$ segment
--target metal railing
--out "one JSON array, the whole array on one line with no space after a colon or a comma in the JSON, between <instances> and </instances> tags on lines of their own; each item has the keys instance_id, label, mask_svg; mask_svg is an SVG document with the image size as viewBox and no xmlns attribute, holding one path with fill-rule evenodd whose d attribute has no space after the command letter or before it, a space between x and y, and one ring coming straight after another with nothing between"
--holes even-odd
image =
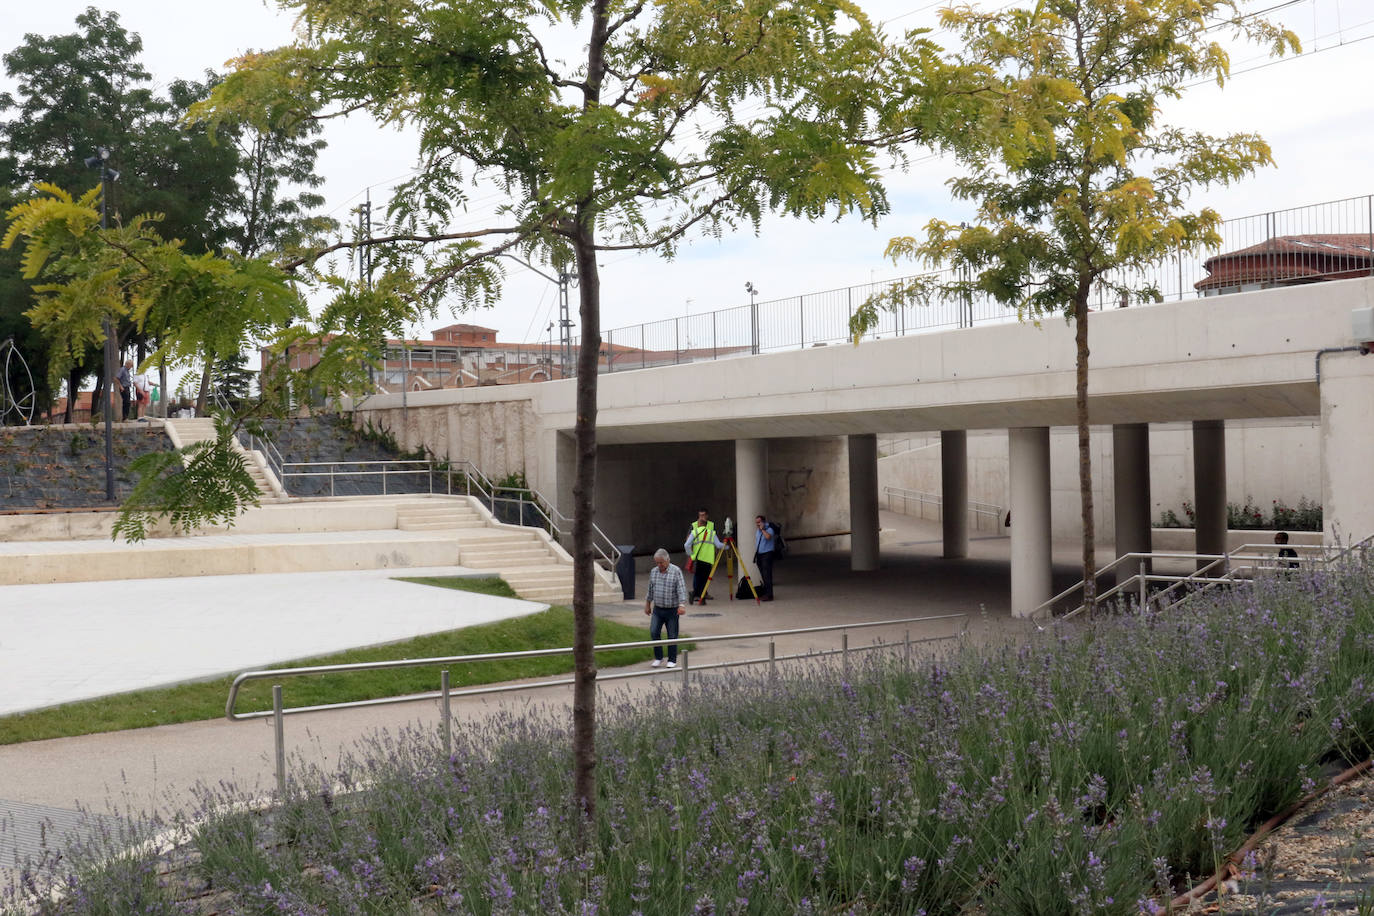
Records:
<instances>
[{"instance_id":1,"label":"metal railing","mask_svg":"<svg viewBox=\"0 0 1374 916\"><path fill-rule=\"evenodd\" d=\"M840 656L844 672L848 674L850 653L895 648L898 644L879 641L867 646L850 647L848 631L907 625L902 644L905 664L910 665L913 645L963 638L967 631L969 614L952 614L711 636L681 637L671 640L647 640L593 646L593 653L668 646L699 645L768 638L768 656L722 661L691 667L686 648L680 654L678 671L659 669L597 673L597 683L680 674L682 689L689 688L691 673L767 664L773 676L780 661ZM478 662L565 656L573 654L572 646L547 649L263 670L245 671L233 679L226 703L226 718L232 721L272 718L274 726L274 750L278 791L285 796L286 787L284 717L288 715L439 699L442 716L441 728L446 756L452 753L451 700L457 698L571 685L575 679L566 677L452 690L447 667L441 670L439 690L430 693L299 707L285 707L281 683L273 683L273 709L239 713L234 709L242 686L251 682L305 676L400 668L448 666ZM841 633L841 648L815 650L778 656L775 641L780 637L835 632ZM959 629L948 635L912 638L910 625L959 620Z\"/></svg>"},{"instance_id":2,"label":"metal railing","mask_svg":"<svg viewBox=\"0 0 1374 916\"><path fill-rule=\"evenodd\" d=\"M1120 273L1095 287L1091 307L1099 310L1119 307L1114 288L1130 288L1146 301L1131 301L1132 306L1221 293L1374 274L1374 194L1226 220L1221 224L1219 248L1181 254L1141 270ZM743 305L602 331L601 373L846 343L851 340L849 322L856 308L874 297L890 296L921 276L954 279L952 271L940 271ZM979 292L966 296L908 303L880 313L878 324L863 337L873 339L1017 320L1016 312Z\"/></svg>"},{"instance_id":3,"label":"metal railing","mask_svg":"<svg viewBox=\"0 0 1374 916\"><path fill-rule=\"evenodd\" d=\"M922 507L933 506L938 509L935 520L943 517L943 501L941 495L898 487L884 486L883 493L888 511L898 511L905 515L911 515L910 507L913 502L918 506L917 517L925 517ZM999 525L1005 511L1003 507L976 501L967 501L967 511L972 518L976 530L986 530L990 527L995 528Z\"/></svg>"},{"instance_id":4,"label":"metal railing","mask_svg":"<svg viewBox=\"0 0 1374 916\"><path fill-rule=\"evenodd\" d=\"M393 495L392 481L425 478L421 487L403 492L468 496L478 499L499 522L543 529L572 556L572 521L540 493L532 488L495 485L472 461L439 462L429 459L397 459L393 460L286 462L270 440L249 436L250 448L260 450L285 493L291 494L290 480L327 480L329 497L338 496L338 482L342 480L380 478L382 495ZM621 555L619 549L597 525L592 523L593 559L607 569L614 569Z\"/></svg>"},{"instance_id":5,"label":"metal railing","mask_svg":"<svg viewBox=\"0 0 1374 916\"><path fill-rule=\"evenodd\" d=\"M1123 568L1136 570L1130 576L1098 595L1095 600L1099 606L1114 599L1130 598L1138 608L1148 608L1152 605L1161 610L1167 610L1196 595L1221 586L1243 584L1261 574L1291 572L1295 563L1305 569L1322 568L1342 561L1356 551L1369 549L1374 543L1373 535L1347 547L1315 545L1244 544L1225 554L1208 554L1177 552L1134 552L1125 554L1098 570L1093 581ZM1030 616L1039 619L1051 615L1054 606L1083 591L1085 581L1081 580L1033 609ZM1186 575L1165 575L1152 572L1154 561L1190 561L1199 564L1196 570ZM1086 612L1087 604L1081 604L1053 619L1067 620ZM1298 553L1299 560L1279 558L1277 550L1284 545Z\"/></svg>"},{"instance_id":6,"label":"metal railing","mask_svg":"<svg viewBox=\"0 0 1374 916\"><path fill-rule=\"evenodd\" d=\"M574 521L562 513L543 494L529 487L515 487L494 484L472 461L463 459L446 466L444 472L451 490L454 475L462 475L465 493L482 501L497 520L532 527L540 527L549 532L550 536L573 556L572 530ZM620 549L593 521L591 526L594 562L600 562L605 568L614 569L621 555Z\"/></svg>"}]
</instances>

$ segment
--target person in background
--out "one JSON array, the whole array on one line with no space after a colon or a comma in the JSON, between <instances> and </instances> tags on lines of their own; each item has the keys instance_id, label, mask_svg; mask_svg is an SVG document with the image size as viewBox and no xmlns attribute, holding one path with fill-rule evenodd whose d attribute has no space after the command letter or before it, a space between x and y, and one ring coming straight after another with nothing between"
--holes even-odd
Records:
<instances>
[{"instance_id":1,"label":"person in background","mask_svg":"<svg viewBox=\"0 0 1374 916\"><path fill-rule=\"evenodd\" d=\"M693 574L693 585L690 598L693 603L700 599L703 604L708 600L705 590L711 569L714 564L717 550L724 548L724 543L717 537L714 524L709 519L707 509L701 508L698 512L697 521L693 522L684 544L684 549L688 556L688 568Z\"/></svg>"},{"instance_id":2,"label":"person in background","mask_svg":"<svg viewBox=\"0 0 1374 916\"><path fill-rule=\"evenodd\" d=\"M1285 570L1295 570L1299 567L1298 554L1294 549L1288 546L1289 540L1289 534L1285 531L1279 531L1274 534L1274 543L1281 546L1278 552L1278 568Z\"/></svg>"},{"instance_id":3,"label":"person in background","mask_svg":"<svg viewBox=\"0 0 1374 916\"><path fill-rule=\"evenodd\" d=\"M773 527L769 524L765 516L761 514L756 517L756 549L754 559L759 570L761 579L760 601L773 601L773 566L776 558L775 554L776 540Z\"/></svg>"},{"instance_id":4,"label":"person in background","mask_svg":"<svg viewBox=\"0 0 1374 916\"><path fill-rule=\"evenodd\" d=\"M130 411L133 385L132 371L134 364L132 359L127 359L116 375L115 381L118 388L122 406L122 420L128 420Z\"/></svg>"},{"instance_id":5,"label":"person in background","mask_svg":"<svg viewBox=\"0 0 1374 916\"><path fill-rule=\"evenodd\" d=\"M669 562L669 553L661 547L653 555L655 566L650 571L644 614L651 617L651 640L659 641L661 633L666 626L668 640L678 639L680 616L684 615L687 593L683 575L680 569ZM678 649L677 643L671 643L667 650L667 668L675 668ZM655 645L651 667L659 667L663 661L663 646Z\"/></svg>"}]
</instances>

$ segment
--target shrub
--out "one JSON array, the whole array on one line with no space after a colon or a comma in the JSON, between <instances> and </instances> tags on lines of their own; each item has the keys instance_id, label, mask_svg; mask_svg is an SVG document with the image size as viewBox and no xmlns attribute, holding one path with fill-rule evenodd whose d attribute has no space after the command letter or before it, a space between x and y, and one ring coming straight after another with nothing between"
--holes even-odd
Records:
<instances>
[{"instance_id":1,"label":"shrub","mask_svg":"<svg viewBox=\"0 0 1374 916\"><path fill-rule=\"evenodd\" d=\"M229 912L700 913L1019 914L1136 913L1149 895L1171 896L1180 884L1212 871L1249 829L1308 790L1323 760L1364 756L1374 735L1374 577L1365 565L1293 580L1261 578L1245 591L1196 597L1183 613L1124 615L982 651L970 646L913 667L876 652L850 674L816 663L783 678L730 676L601 710L598 816L586 849L577 846L577 815L570 807L570 752L562 717L524 707L463 727L452 756L443 756L433 733L415 730L371 740L336 773L302 770L283 805L250 829L230 802L219 806L196 834L211 883L233 894L214 903ZM261 834L250 855L241 844Z\"/></svg>"}]
</instances>

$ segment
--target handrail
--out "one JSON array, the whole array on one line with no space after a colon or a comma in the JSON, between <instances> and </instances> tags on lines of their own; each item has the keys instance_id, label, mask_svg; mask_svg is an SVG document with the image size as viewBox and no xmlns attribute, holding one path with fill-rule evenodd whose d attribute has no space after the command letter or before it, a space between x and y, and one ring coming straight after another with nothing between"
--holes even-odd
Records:
<instances>
[{"instance_id":1,"label":"handrail","mask_svg":"<svg viewBox=\"0 0 1374 916\"><path fill-rule=\"evenodd\" d=\"M519 507L520 524L524 524L524 505L530 505L544 521L550 534L561 543L565 535L570 535L573 521L559 511L545 496L532 488L495 485L471 460L462 459L449 466L448 474L454 473L454 467L460 467L467 481L468 495L471 495L471 482L475 477L480 486L478 492L494 506L498 500L509 501L513 499ZM622 553L611 540L593 521L592 526L592 548L597 557L610 568L614 569Z\"/></svg>"},{"instance_id":2,"label":"handrail","mask_svg":"<svg viewBox=\"0 0 1374 916\"><path fill-rule=\"evenodd\" d=\"M924 503L943 506L943 499L941 495L894 486L883 486L883 492L885 496L897 496L903 499L915 499ZM992 504L970 500L966 502L967 510L973 514L1000 519L1003 512L1003 507Z\"/></svg>"},{"instance_id":3,"label":"handrail","mask_svg":"<svg viewBox=\"0 0 1374 916\"><path fill-rule=\"evenodd\" d=\"M1244 574L1252 575L1262 564L1277 562L1276 552L1279 546L1271 543L1253 544L1246 543L1225 554L1207 554L1172 552L1133 552L1125 554L1098 570L1097 575L1101 576L1130 560L1140 561L1140 571L1097 596L1098 603L1133 590L1139 592L1141 603L1154 603L1162 610L1170 609L1187 599L1217 586L1247 581ZM1340 561L1354 551L1374 544L1374 535L1371 535L1332 554L1333 546L1295 544L1283 545L1303 554L1327 554L1303 561L1309 567L1319 564L1324 567ZM1168 576L1144 572L1146 562L1161 559L1208 561L1186 576ZM1080 581L1039 605L1029 614L1033 619L1043 617L1059 601L1082 589L1084 582ZM1174 592L1195 583L1202 586L1169 604L1164 599ZM1054 619L1061 621L1073 618L1086 611L1086 605L1080 605ZM1148 594L1148 585L1153 582L1168 582L1167 587L1152 595ZM1219 564L1223 567L1222 575L1211 575Z\"/></svg>"},{"instance_id":4,"label":"handrail","mask_svg":"<svg viewBox=\"0 0 1374 916\"><path fill-rule=\"evenodd\" d=\"M298 676L410 667L428 667L495 660L549 657L573 654L574 647L555 648L414 659L406 659L246 671L233 678L226 704L226 718L231 721L270 718L274 721L274 745L278 791L284 798L286 791L286 761L283 720L286 715L437 699L441 701L443 738L446 756L451 754L451 698L573 684L573 679L563 678L451 690L448 669L441 670L440 691L397 697L386 697L304 707L285 707L279 682L272 687L273 709L238 714L234 709L241 686L252 681ZM965 613L718 635L594 645L594 652L770 638L768 656L700 665L698 671L769 663L771 673L777 661L841 655L847 672L850 650L847 631L905 624L960 620L963 624L951 635L912 638L908 628L903 643L906 663L910 665L912 644L963 638L967 633L969 615ZM777 637L841 631L841 648L777 656L775 641ZM598 675L597 682L671 674L667 669L652 669ZM689 652L685 649L680 653L682 689L689 687ZM856 651L897 646L879 642Z\"/></svg>"}]
</instances>

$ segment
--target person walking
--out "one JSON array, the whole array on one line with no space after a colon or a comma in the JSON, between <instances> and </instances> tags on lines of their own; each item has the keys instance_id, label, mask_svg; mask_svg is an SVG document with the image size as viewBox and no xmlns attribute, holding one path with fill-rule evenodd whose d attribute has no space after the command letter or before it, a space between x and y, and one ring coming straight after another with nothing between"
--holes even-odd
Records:
<instances>
[{"instance_id":1,"label":"person walking","mask_svg":"<svg viewBox=\"0 0 1374 916\"><path fill-rule=\"evenodd\" d=\"M653 555L655 566L650 571L644 614L651 617L650 639L658 641L663 630L666 626L668 640L677 640L679 632L679 617L685 614L687 592L683 575L678 567L671 565L669 553L661 547ZM675 668L678 648L675 642L669 644L667 651L667 668ZM655 645L651 667L658 668L663 662L663 646Z\"/></svg>"},{"instance_id":2,"label":"person walking","mask_svg":"<svg viewBox=\"0 0 1374 916\"><path fill-rule=\"evenodd\" d=\"M132 372L134 364L133 359L127 359L117 373L115 380L118 387L122 406L122 420L128 420L130 411L133 385Z\"/></svg>"},{"instance_id":3,"label":"person walking","mask_svg":"<svg viewBox=\"0 0 1374 916\"><path fill-rule=\"evenodd\" d=\"M761 579L760 601L773 601L773 567L776 556L775 550L777 543L774 527L769 523L764 515L760 514L756 518L756 548L754 560L758 567Z\"/></svg>"},{"instance_id":4,"label":"person walking","mask_svg":"<svg viewBox=\"0 0 1374 916\"><path fill-rule=\"evenodd\" d=\"M725 547L724 543L717 538L714 523L709 520L707 509L700 508L696 520L692 525L684 545L684 550L688 556L688 568L693 574L693 584L690 599L694 604L699 599L703 605L708 599L705 593L708 579L716 557L716 551Z\"/></svg>"}]
</instances>

